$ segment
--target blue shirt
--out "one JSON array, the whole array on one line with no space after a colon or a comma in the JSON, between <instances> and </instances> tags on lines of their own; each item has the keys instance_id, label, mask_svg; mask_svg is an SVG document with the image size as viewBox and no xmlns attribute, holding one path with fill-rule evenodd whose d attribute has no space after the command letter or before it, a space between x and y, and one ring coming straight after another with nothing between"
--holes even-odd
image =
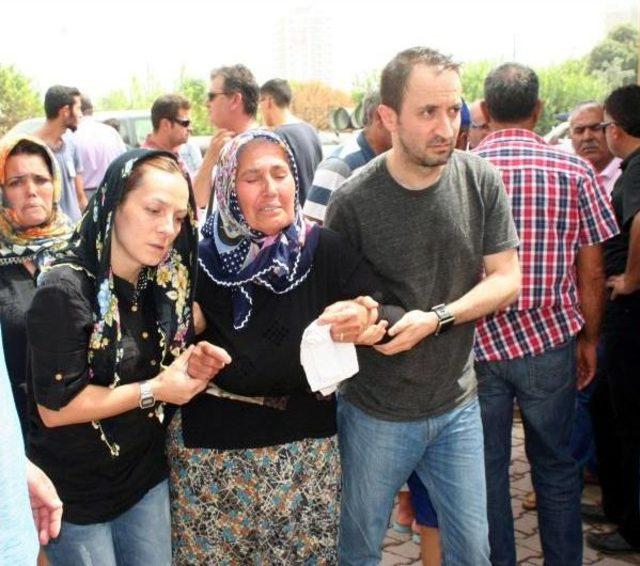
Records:
<instances>
[{"instance_id":1,"label":"blue shirt","mask_svg":"<svg viewBox=\"0 0 640 566\"><path fill-rule=\"evenodd\" d=\"M0 339L0 564L20 566L36 564L39 546L29 501L26 474L26 460L22 435L12 396L8 374L4 358L3 343Z\"/></svg>"},{"instance_id":2,"label":"blue shirt","mask_svg":"<svg viewBox=\"0 0 640 566\"><path fill-rule=\"evenodd\" d=\"M328 202L332 192L336 189L357 170L362 167L374 158L375 154L368 143L362 130L357 135L335 150L333 154L322 162L318 167L314 176L312 185L305 201L303 211L306 216L323 222Z\"/></svg>"}]
</instances>

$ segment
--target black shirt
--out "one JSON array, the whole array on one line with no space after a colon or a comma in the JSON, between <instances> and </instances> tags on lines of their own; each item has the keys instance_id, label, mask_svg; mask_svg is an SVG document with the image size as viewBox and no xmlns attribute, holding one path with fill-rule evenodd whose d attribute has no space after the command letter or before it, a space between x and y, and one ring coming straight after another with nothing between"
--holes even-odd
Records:
<instances>
[{"instance_id":1,"label":"black shirt","mask_svg":"<svg viewBox=\"0 0 640 566\"><path fill-rule=\"evenodd\" d=\"M312 184L315 171L317 167L322 159L322 150L319 138L315 129L309 124L305 122L296 122L298 123L285 124L276 128L276 133L282 137L290 147L294 156L298 172L300 188L299 194L300 206L304 205L308 192Z\"/></svg>"},{"instance_id":2,"label":"black shirt","mask_svg":"<svg viewBox=\"0 0 640 566\"><path fill-rule=\"evenodd\" d=\"M624 273L627 263L631 225L634 217L640 210L640 148L625 158L621 164L622 173L617 180L614 186L611 197L616 219L620 228L620 233L604 243L605 274L609 276Z\"/></svg>"},{"instance_id":3,"label":"black shirt","mask_svg":"<svg viewBox=\"0 0 640 566\"><path fill-rule=\"evenodd\" d=\"M100 422L109 439L119 445L119 455L114 458L100 436L100 432L89 423L47 428L40 419L35 403L30 404L31 427L29 441L29 457L46 472L55 485L64 504L64 519L70 523L89 524L111 520L132 507L153 487L167 477L167 466L164 454L164 427L150 410L135 409ZM58 410L67 404L89 384L108 386L112 378L104 379L90 375L87 358L89 340L93 326L94 281L82 271L62 266L44 274L26 319L31 349L31 378L29 384L29 399L51 410ZM118 374L122 385L151 378L159 373L160 351L154 313L152 293L143 291L139 299L139 308L133 310L134 287L125 281L115 278L115 291L119 301L123 352Z\"/></svg>"},{"instance_id":4,"label":"black shirt","mask_svg":"<svg viewBox=\"0 0 640 566\"><path fill-rule=\"evenodd\" d=\"M26 369L27 363L27 348L26 313L31 304L34 295L36 291L36 281L37 273L33 275L21 264L13 264L0 267L0 321L5 359L17 410L24 436L26 437L27 425Z\"/></svg>"},{"instance_id":5,"label":"black shirt","mask_svg":"<svg viewBox=\"0 0 640 566\"><path fill-rule=\"evenodd\" d=\"M324 308L339 300L355 298L360 295L370 295L379 300L384 299L378 281L364 260L346 245L339 235L327 229L322 229L310 273L300 285L288 293L278 295L261 286L254 286L252 315L247 327L240 331L234 331L230 293L229 289L217 285L200 269L196 297L207 320L207 330L200 337L226 349L234 361L216 376L215 383L226 391L245 396L287 397L285 410L214 397L203 392L182 408L183 434L185 446L224 449L257 447L281 444L307 438L320 438L336 434L335 397L323 398L310 391L300 359L300 344L304 329L323 312Z\"/></svg>"}]
</instances>

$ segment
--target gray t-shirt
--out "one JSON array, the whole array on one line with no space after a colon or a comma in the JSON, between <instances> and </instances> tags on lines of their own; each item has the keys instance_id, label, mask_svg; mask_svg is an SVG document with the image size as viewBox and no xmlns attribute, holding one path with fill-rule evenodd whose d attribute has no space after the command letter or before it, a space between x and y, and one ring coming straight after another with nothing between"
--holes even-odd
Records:
<instances>
[{"instance_id":1,"label":"gray t-shirt","mask_svg":"<svg viewBox=\"0 0 640 566\"><path fill-rule=\"evenodd\" d=\"M408 310L428 310L435 305L456 300L473 288L483 277L483 257L518 246L518 240L505 190L499 173L491 164L474 155L455 150L437 183L422 190L407 190L397 183L388 172L385 154L378 156L332 194L326 216L326 225L340 233L367 258L394 298L394 302ZM341 393L351 402L374 417L392 421L414 420L442 414L459 405L475 394L476 383L471 353L475 324L469 323L453 327L444 335L427 337L409 351L386 357L372 348L358 348L360 372L344 384Z\"/></svg>"},{"instance_id":2,"label":"gray t-shirt","mask_svg":"<svg viewBox=\"0 0 640 566\"><path fill-rule=\"evenodd\" d=\"M75 178L77 174L82 174L83 168L76 146L68 134L63 135L63 142L57 150L52 149L60 168L62 180L62 192L60 205L65 214L69 217L73 224L80 220L82 214L79 207L75 183Z\"/></svg>"}]
</instances>

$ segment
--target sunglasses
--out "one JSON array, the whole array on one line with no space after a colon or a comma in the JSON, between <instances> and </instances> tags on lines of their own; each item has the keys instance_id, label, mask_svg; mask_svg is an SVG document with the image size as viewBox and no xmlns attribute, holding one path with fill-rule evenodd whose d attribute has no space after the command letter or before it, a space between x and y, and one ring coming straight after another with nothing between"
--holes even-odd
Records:
<instances>
[{"instance_id":1,"label":"sunglasses","mask_svg":"<svg viewBox=\"0 0 640 566\"><path fill-rule=\"evenodd\" d=\"M174 118L172 121L179 124L180 125L185 128L187 128L190 126L191 122L191 120L189 119L184 119Z\"/></svg>"},{"instance_id":2,"label":"sunglasses","mask_svg":"<svg viewBox=\"0 0 640 566\"><path fill-rule=\"evenodd\" d=\"M214 100L218 95L223 95L228 94L225 92L208 92L207 95L208 101L210 102Z\"/></svg>"}]
</instances>

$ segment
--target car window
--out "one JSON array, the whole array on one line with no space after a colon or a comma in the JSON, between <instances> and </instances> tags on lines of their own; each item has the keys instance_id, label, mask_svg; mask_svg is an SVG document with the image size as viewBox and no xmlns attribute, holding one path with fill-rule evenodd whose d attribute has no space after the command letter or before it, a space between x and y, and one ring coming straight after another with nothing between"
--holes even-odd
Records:
<instances>
[{"instance_id":1,"label":"car window","mask_svg":"<svg viewBox=\"0 0 640 566\"><path fill-rule=\"evenodd\" d=\"M144 141L147 136L152 130L152 124L150 118L146 117L144 118L138 118L134 120L134 126L136 141L138 146Z\"/></svg>"}]
</instances>

